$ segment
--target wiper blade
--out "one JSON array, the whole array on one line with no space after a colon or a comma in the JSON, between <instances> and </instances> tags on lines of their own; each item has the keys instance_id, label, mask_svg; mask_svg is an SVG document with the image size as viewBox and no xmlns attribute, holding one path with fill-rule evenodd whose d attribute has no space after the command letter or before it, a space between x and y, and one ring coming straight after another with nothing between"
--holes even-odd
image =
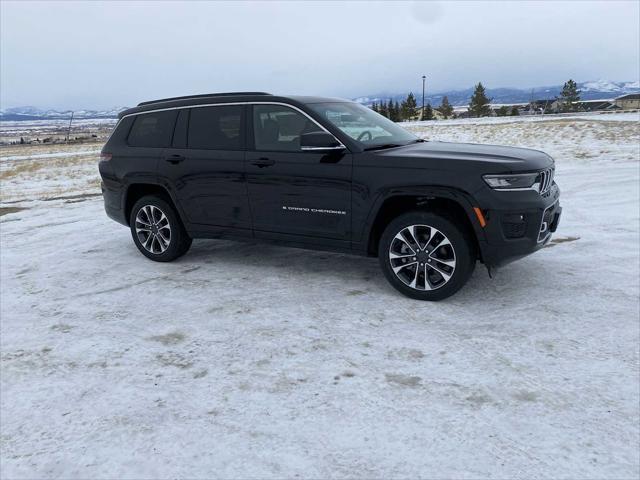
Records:
<instances>
[{"instance_id":1,"label":"wiper blade","mask_svg":"<svg viewBox=\"0 0 640 480\"><path fill-rule=\"evenodd\" d=\"M403 146L404 145L398 144L393 144L389 143L391 144L384 144L371 146L364 149L366 151L374 150L385 149Z\"/></svg>"}]
</instances>

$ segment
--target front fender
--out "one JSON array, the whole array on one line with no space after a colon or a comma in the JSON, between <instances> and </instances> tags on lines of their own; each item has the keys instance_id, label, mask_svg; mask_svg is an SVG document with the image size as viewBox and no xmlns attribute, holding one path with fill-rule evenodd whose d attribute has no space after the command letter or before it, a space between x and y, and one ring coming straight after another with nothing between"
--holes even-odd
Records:
<instances>
[{"instance_id":1,"label":"front fender","mask_svg":"<svg viewBox=\"0 0 640 480\"><path fill-rule=\"evenodd\" d=\"M356 240L353 245L361 245L364 250L368 248L369 241L373 232L379 213L386 202L394 198L403 197L411 197L416 198L417 202L424 201L428 203L429 200L438 199L444 199L456 202L463 210L472 228L479 246L481 257L485 248L487 241L486 234L478 219L474 209L478 205L470 194L458 189L447 187L425 185L420 186L400 187L389 187L380 192L374 201Z\"/></svg>"}]
</instances>

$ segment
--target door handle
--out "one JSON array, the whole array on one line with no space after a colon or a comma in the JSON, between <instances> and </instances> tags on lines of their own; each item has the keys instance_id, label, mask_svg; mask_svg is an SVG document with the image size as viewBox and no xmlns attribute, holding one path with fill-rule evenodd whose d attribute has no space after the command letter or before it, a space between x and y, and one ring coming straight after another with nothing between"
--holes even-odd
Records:
<instances>
[{"instance_id":1,"label":"door handle","mask_svg":"<svg viewBox=\"0 0 640 480\"><path fill-rule=\"evenodd\" d=\"M251 162L251 164L257 166L261 168L274 165L275 161L271 159L264 157L258 159Z\"/></svg>"},{"instance_id":2,"label":"door handle","mask_svg":"<svg viewBox=\"0 0 640 480\"><path fill-rule=\"evenodd\" d=\"M164 160L172 164L177 164L185 160L185 157L181 155L171 155L167 157Z\"/></svg>"}]
</instances>

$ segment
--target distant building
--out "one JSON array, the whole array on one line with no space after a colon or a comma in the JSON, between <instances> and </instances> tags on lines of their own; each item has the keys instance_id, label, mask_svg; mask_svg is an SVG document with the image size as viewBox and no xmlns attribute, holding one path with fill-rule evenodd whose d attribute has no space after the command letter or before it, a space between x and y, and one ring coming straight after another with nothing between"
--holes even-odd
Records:
<instances>
[{"instance_id":1,"label":"distant building","mask_svg":"<svg viewBox=\"0 0 640 480\"><path fill-rule=\"evenodd\" d=\"M454 106L454 117L457 118L470 118L470 114L468 108L468 106Z\"/></svg>"},{"instance_id":2,"label":"distant building","mask_svg":"<svg viewBox=\"0 0 640 480\"><path fill-rule=\"evenodd\" d=\"M493 103L489 105L491 112L491 116L507 116L511 116L512 112L514 108L518 110L518 115L523 114L524 109L529 105L526 103L509 103L501 104Z\"/></svg>"},{"instance_id":3,"label":"distant building","mask_svg":"<svg viewBox=\"0 0 640 480\"><path fill-rule=\"evenodd\" d=\"M616 110L620 108L614 104L614 100L601 100L584 100L577 102L573 102L574 110L590 112L595 111Z\"/></svg>"},{"instance_id":4,"label":"distant building","mask_svg":"<svg viewBox=\"0 0 640 480\"><path fill-rule=\"evenodd\" d=\"M523 113L532 115L539 114L543 114L557 111L559 107L557 99L542 99L540 100L534 100L528 103L527 107Z\"/></svg>"},{"instance_id":5,"label":"distant building","mask_svg":"<svg viewBox=\"0 0 640 480\"><path fill-rule=\"evenodd\" d=\"M621 109L625 110L630 109L640 109L640 92L635 94L630 94L624 95L619 97L614 100L614 104Z\"/></svg>"}]
</instances>

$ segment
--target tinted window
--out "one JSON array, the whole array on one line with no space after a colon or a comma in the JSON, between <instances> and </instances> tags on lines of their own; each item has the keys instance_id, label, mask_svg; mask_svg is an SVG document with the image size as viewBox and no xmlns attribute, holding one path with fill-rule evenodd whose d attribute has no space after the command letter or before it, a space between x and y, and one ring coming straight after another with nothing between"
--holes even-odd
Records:
<instances>
[{"instance_id":1,"label":"tinted window","mask_svg":"<svg viewBox=\"0 0 640 480\"><path fill-rule=\"evenodd\" d=\"M300 151L300 135L304 133L323 131L317 124L304 115L291 108L278 105L253 105L253 118L254 140L256 150L271 151Z\"/></svg>"},{"instance_id":2,"label":"tinted window","mask_svg":"<svg viewBox=\"0 0 640 480\"><path fill-rule=\"evenodd\" d=\"M137 115L128 138L128 144L132 146L145 147L165 147L170 146L177 112L176 110L166 111Z\"/></svg>"},{"instance_id":3,"label":"tinted window","mask_svg":"<svg viewBox=\"0 0 640 480\"><path fill-rule=\"evenodd\" d=\"M190 114L188 134L188 147L196 149L235 150L243 149L242 134L243 130L242 125L242 118L243 106L217 106L211 107L192 108Z\"/></svg>"}]
</instances>

